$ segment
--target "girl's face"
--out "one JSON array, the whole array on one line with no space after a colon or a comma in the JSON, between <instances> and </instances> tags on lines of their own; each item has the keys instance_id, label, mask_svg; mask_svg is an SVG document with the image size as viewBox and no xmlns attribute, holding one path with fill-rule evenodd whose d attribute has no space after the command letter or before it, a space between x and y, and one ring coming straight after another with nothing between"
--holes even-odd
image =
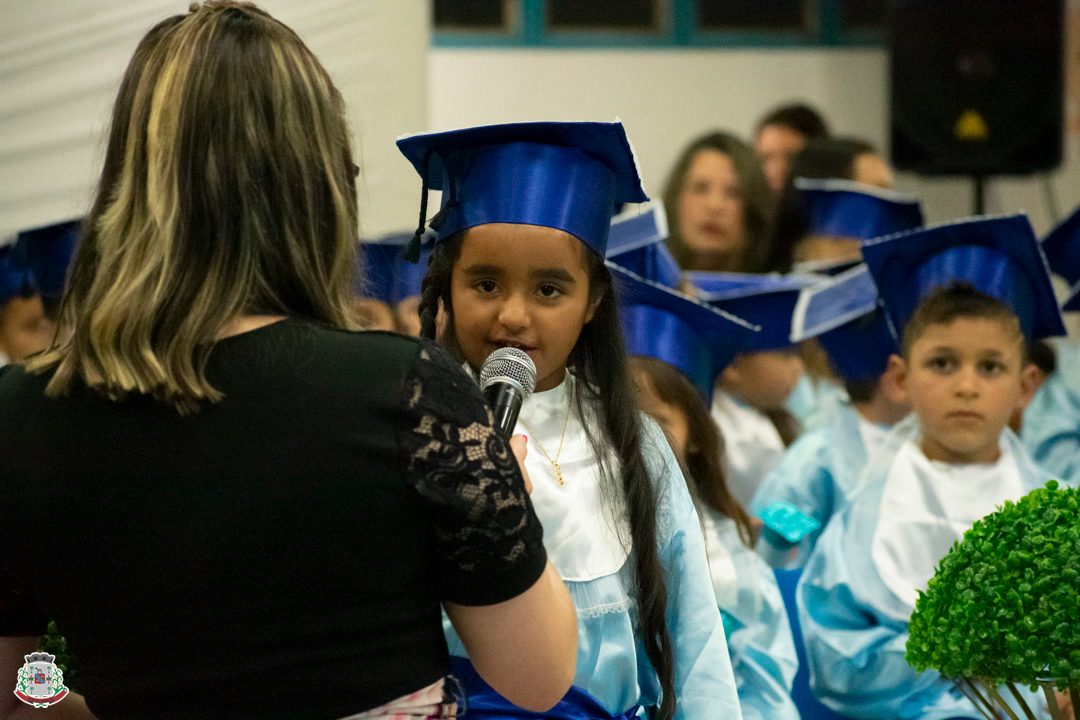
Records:
<instances>
[{"instance_id":1,"label":"girl's face","mask_svg":"<svg viewBox=\"0 0 1080 720\"><path fill-rule=\"evenodd\" d=\"M492 223L466 230L459 255L451 274L452 320L458 346L471 367L478 370L489 355L497 349L509 346L521 348L531 357L537 368L536 391L550 390L562 381L568 358L584 327L592 318L600 298L590 302L589 276L585 253L590 252L572 235L552 228L519 224Z\"/></svg>"},{"instance_id":2,"label":"girl's face","mask_svg":"<svg viewBox=\"0 0 1080 720\"><path fill-rule=\"evenodd\" d=\"M663 401L658 395L647 372L631 364L631 368L641 410L654 419L667 434L673 450L678 458L685 462L687 457L690 433L689 422L685 412L677 405Z\"/></svg>"},{"instance_id":3,"label":"girl's face","mask_svg":"<svg viewBox=\"0 0 1080 720\"><path fill-rule=\"evenodd\" d=\"M804 365L798 353L793 351L768 351L740 354L722 373L723 387L730 392L757 409L764 411L782 409L804 370Z\"/></svg>"},{"instance_id":4,"label":"girl's face","mask_svg":"<svg viewBox=\"0 0 1080 720\"><path fill-rule=\"evenodd\" d=\"M46 318L40 296L36 295L28 298L16 297L0 305L0 355L6 355L10 361L21 361L29 356L48 348L55 326Z\"/></svg>"},{"instance_id":5,"label":"girl's face","mask_svg":"<svg viewBox=\"0 0 1080 720\"><path fill-rule=\"evenodd\" d=\"M745 243L744 210L740 180L733 162L729 156L716 150L708 149L697 152L692 160L683 182L678 201L678 230L690 252L707 264L736 258L743 252Z\"/></svg>"}]
</instances>

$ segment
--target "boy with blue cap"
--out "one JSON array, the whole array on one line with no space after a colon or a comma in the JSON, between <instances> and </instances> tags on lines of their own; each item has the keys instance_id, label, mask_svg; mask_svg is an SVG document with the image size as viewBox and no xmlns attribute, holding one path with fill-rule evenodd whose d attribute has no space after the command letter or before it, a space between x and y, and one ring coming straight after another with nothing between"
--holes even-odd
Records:
<instances>
[{"instance_id":1,"label":"boy with blue cap","mask_svg":"<svg viewBox=\"0 0 1080 720\"><path fill-rule=\"evenodd\" d=\"M620 313L641 406L664 427L695 491L707 545L713 587L724 623L743 716L747 720L797 720L799 716L789 694L798 665L786 611L772 572L752 550L752 528L748 516L728 492L720 463L724 445L707 409L716 376L753 334L753 326L696 300L618 268L613 268L621 290Z\"/></svg>"},{"instance_id":2,"label":"boy with blue cap","mask_svg":"<svg viewBox=\"0 0 1080 720\"><path fill-rule=\"evenodd\" d=\"M886 237L866 244L862 251L884 301L887 319L900 337L901 354L888 361L897 368L897 383L913 404L914 416L896 427L886 449L864 472L850 505L835 517L820 538L797 590L813 690L825 704L847 716L939 719L983 717L950 681L932 672L916 673L904 659L908 620L919 590L925 587L938 562L971 525L1006 500L1015 500L1048 480L1007 426L1010 416L1031 397L1031 376L1024 357L1025 339L1062 334L1063 328L1043 256L1027 219L1020 215L967 220Z\"/></svg>"},{"instance_id":3,"label":"boy with blue cap","mask_svg":"<svg viewBox=\"0 0 1080 720\"><path fill-rule=\"evenodd\" d=\"M804 371L803 363L790 338L792 313L800 292L805 288L821 282L823 278L807 275L773 276L732 273L690 272L686 277L698 290L698 296L711 305L761 326L761 330L721 373L712 404L712 415L725 441L725 474L734 495L744 507L749 505L762 480L779 462L786 448L800 433L798 422L783 408Z\"/></svg>"},{"instance_id":4,"label":"boy with blue cap","mask_svg":"<svg viewBox=\"0 0 1080 720\"><path fill-rule=\"evenodd\" d=\"M918 200L900 193L848 180L795 178L794 184L806 223L806 234L795 247L796 271L803 272L813 271L833 275L847 270L861 263L860 247L862 242L875 238L920 227L923 223L922 205ZM787 407L799 420L806 431L830 422L832 414L845 400L842 385L831 371L829 361L812 341L802 345L802 352L807 371L790 397Z\"/></svg>"},{"instance_id":5,"label":"boy with blue cap","mask_svg":"<svg viewBox=\"0 0 1080 720\"><path fill-rule=\"evenodd\" d=\"M523 402L515 432L529 437L526 465L532 483L531 500L544 528L544 548L569 589L577 610L579 650L572 689L544 718L633 718L643 708L657 718L741 717L719 610L712 593L704 544L692 499L663 432L635 406L611 270L604 264L613 206L647 201L622 123L548 123L505 124L405 137L397 142L428 188L443 190L441 209L431 223L436 232L419 309L423 336L435 337L475 373L493 351L512 346L528 354L536 368L536 390ZM471 664L461 639L447 630L455 675L463 680L470 718L541 717L517 709L483 682ZM415 247L427 217L423 207Z\"/></svg>"},{"instance_id":6,"label":"boy with blue cap","mask_svg":"<svg viewBox=\"0 0 1080 720\"><path fill-rule=\"evenodd\" d=\"M1064 338L1055 343L1056 368L1039 388L1024 412L1020 436L1038 464L1074 487L1080 486L1080 341ZM1066 281L1069 289L1061 309L1066 312L1080 311L1080 207L1043 239L1041 244L1051 270Z\"/></svg>"},{"instance_id":7,"label":"boy with blue cap","mask_svg":"<svg viewBox=\"0 0 1080 720\"><path fill-rule=\"evenodd\" d=\"M817 526L793 544L776 533L764 533L758 543L759 552L775 567L803 567L821 532L835 512L846 505L860 472L881 448L891 427L909 413L911 405L902 399L896 383L896 369L889 367L889 357L898 350L878 301L878 291L866 266L862 264L817 286L804 290L796 306L791 339L796 342L815 337L824 350L836 375L842 379L849 400L840 402L828 421L804 434L788 449L780 463L766 478L750 506L757 515L776 503L788 503L817 522Z\"/></svg>"}]
</instances>

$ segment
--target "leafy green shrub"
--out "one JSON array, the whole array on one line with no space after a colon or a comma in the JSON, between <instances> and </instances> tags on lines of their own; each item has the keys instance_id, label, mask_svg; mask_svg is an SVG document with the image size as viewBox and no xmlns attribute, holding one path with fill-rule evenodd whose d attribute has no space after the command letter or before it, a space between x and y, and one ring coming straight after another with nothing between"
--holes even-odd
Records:
<instances>
[{"instance_id":1,"label":"leafy green shrub","mask_svg":"<svg viewBox=\"0 0 1080 720\"><path fill-rule=\"evenodd\" d=\"M1018 685L1073 691L1074 704L1080 685L1080 490L1060 487L1055 480L1015 502L1008 501L1000 509L975 523L941 561L925 592L920 592L911 620L905 658L917 670L934 669L971 692L974 679L981 682L990 697L997 697L996 687Z\"/></svg>"}]
</instances>

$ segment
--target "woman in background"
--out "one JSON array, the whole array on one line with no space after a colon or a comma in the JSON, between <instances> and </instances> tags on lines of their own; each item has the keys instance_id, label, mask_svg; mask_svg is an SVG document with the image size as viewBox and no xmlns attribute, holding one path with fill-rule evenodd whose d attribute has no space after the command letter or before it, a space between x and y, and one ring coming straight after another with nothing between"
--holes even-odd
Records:
<instances>
[{"instance_id":1,"label":"woman in background","mask_svg":"<svg viewBox=\"0 0 1080 720\"><path fill-rule=\"evenodd\" d=\"M712 132L696 139L683 150L669 176L663 192L663 201L669 216L669 247L684 270L759 272L768 254L767 242L772 211L772 198L759 161L750 147L733 135L723 132Z\"/></svg>"}]
</instances>

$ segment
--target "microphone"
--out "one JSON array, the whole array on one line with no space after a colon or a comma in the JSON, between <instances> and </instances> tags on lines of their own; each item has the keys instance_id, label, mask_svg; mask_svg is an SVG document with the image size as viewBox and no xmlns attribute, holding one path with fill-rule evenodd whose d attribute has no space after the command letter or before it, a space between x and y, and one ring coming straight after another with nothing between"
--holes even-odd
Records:
<instances>
[{"instance_id":1,"label":"microphone","mask_svg":"<svg viewBox=\"0 0 1080 720\"><path fill-rule=\"evenodd\" d=\"M494 412L494 428L503 438L509 438L514 430L522 403L533 393L536 381L536 368L530 357L522 350L511 347L503 347L490 354L483 364L480 371L480 389Z\"/></svg>"}]
</instances>

